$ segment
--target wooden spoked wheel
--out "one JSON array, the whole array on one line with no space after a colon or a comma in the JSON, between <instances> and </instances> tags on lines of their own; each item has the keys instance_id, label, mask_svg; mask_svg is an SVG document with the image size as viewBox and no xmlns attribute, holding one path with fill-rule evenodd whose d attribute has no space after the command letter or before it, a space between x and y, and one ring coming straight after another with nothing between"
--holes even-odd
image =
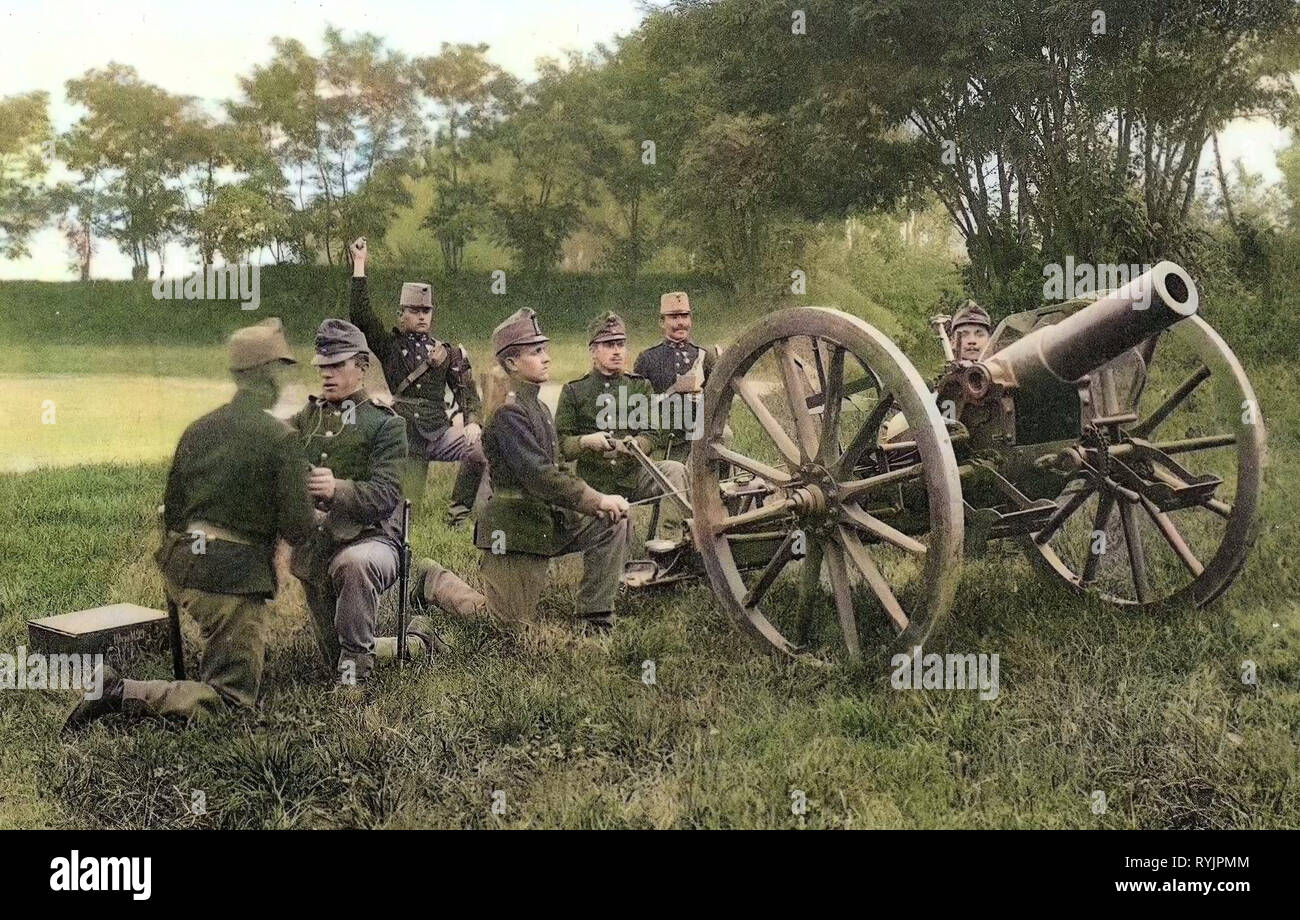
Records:
<instances>
[{"instance_id":1,"label":"wooden spoked wheel","mask_svg":"<svg viewBox=\"0 0 1300 920\"><path fill-rule=\"evenodd\" d=\"M1255 394L1238 360L1218 334L1199 316L1184 320L1140 346L1141 361L1131 354L1094 374L1091 388L1105 415L1138 418L1087 432L1077 454L1086 462L1056 500L1062 511L1026 544L1029 557L1074 588L1095 593L1111 604L1147 608L1189 603L1200 608L1217 598L1240 572L1256 533L1267 435Z\"/></svg>"},{"instance_id":2,"label":"wooden spoked wheel","mask_svg":"<svg viewBox=\"0 0 1300 920\"><path fill-rule=\"evenodd\" d=\"M787 655L832 653L828 646L807 644L826 618L837 624L840 643L852 659L860 656L864 629L896 636L900 645L923 644L951 607L961 559L963 524L960 482L949 436L934 400L915 368L885 335L859 318L827 308L798 308L770 314L745 332L720 358L704 391L700 442L691 450L690 469L694 536L716 595L733 619L761 647ZM772 489L761 505L730 514L723 497L720 468L761 479ZM910 439L902 444L881 444L881 431L887 417L902 413ZM834 612L823 615L828 586Z\"/></svg>"}]
</instances>

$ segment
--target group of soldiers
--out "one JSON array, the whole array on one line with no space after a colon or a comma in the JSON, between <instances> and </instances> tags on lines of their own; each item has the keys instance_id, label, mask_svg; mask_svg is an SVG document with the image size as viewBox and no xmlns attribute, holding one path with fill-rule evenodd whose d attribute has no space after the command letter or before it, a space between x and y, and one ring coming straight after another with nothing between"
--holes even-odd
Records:
<instances>
[{"instance_id":1,"label":"group of soldiers","mask_svg":"<svg viewBox=\"0 0 1300 920\"><path fill-rule=\"evenodd\" d=\"M514 628L534 623L552 558L580 552L584 563L575 616L584 629L603 631L613 626L615 598L633 540L629 504L686 490L683 458L692 439L682 416L656 415L657 424L634 424L609 408L671 397L696 401L713 367L714 354L691 341L692 310L685 292L666 293L659 304L663 341L638 355L632 372L625 371L628 333L619 315L605 312L587 328L591 371L561 388L555 419L540 395L551 374L548 341L533 310L521 308L496 327L490 343L506 390L485 415L466 348L431 336L435 294L428 282L402 284L396 327L385 329L370 305L366 274L368 253L364 238L353 243L350 321L328 318L317 328L314 358L322 390L284 424L268 413L280 396L286 367L295 363L278 318L235 331L228 346L236 393L229 403L194 422L180 438L164 492L165 537L157 554L169 603L196 621L205 640L198 680L133 680L104 667L102 696L78 704L65 725L73 730L116 710L189 719L257 701L263 671L265 606L277 589L273 560L278 538L293 546L289 570L302 582L322 659L341 685L365 684L378 659L397 657L398 637L376 637L380 597L398 582L403 548L403 497L420 503L430 462L460 463L446 523L456 528L477 508L473 542L480 551L480 591L431 558L417 563L409 600L420 611L405 629L408 654L426 658L442 647L428 609ZM950 343L958 359L977 359L988 343L992 324L984 309L968 300L951 320ZM662 501L661 544L684 540L680 506ZM367 392L364 383L372 358L380 364L392 401ZM458 427L447 418L445 393L449 390L465 417ZM636 455L655 456L653 475ZM576 460L576 476L560 464Z\"/></svg>"},{"instance_id":2,"label":"group of soldiers","mask_svg":"<svg viewBox=\"0 0 1300 920\"><path fill-rule=\"evenodd\" d=\"M398 638L377 636L380 597L399 581L404 496L419 504L430 461L460 463L446 523L458 527L477 505L473 541L481 551L480 591L430 558L417 562L409 599L420 613L411 619L404 638L412 657L430 656L443 645L426 613L432 608L509 627L533 623L552 557L582 553L583 571L575 612L583 628L602 632L613 624L615 599L632 538L628 502L654 497L665 485L646 472L634 453L654 454L663 480L675 490L685 490L683 458L690 435L681 428L611 427L599 416L608 399L698 398L714 356L691 341L692 310L685 292L661 297L662 343L639 354L632 373L624 369L628 341L623 320L611 312L595 318L588 331L591 373L562 387L556 420L540 396L550 374L549 341L532 309L520 309L496 327L490 342L506 391L485 415L466 349L431 336L435 291L425 282L402 285L396 327L385 329L368 302L366 243L353 242L350 321L328 318L318 327L312 364L320 371L320 392L284 424L269 413L285 383L285 368L295 363L278 318L236 331L229 340L230 370L237 388L232 401L191 424L178 443L163 497L164 540L156 555L170 602L197 622L204 641L198 680L134 680L104 666L102 696L80 702L65 724L72 731L112 712L185 718L208 716L230 705L254 706L263 673L266 606L278 587L273 564L277 539L292 546L290 571L302 582L322 659L341 685L365 684L379 659L397 657ZM380 364L392 401L367 393L364 383L372 359ZM683 540L683 521L665 502L661 536L670 543ZM452 425L445 409L448 389L464 414L462 425ZM577 476L567 471L561 460L576 460Z\"/></svg>"}]
</instances>

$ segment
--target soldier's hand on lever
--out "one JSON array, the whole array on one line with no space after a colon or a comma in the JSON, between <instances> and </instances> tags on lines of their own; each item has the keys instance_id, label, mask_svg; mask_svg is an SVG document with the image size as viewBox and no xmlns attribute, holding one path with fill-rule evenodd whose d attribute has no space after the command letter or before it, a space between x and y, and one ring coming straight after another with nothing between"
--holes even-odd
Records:
<instances>
[{"instance_id":1,"label":"soldier's hand on lever","mask_svg":"<svg viewBox=\"0 0 1300 920\"><path fill-rule=\"evenodd\" d=\"M579 438L579 446L584 450L603 454L613 450L613 443L608 433L604 432L596 432L584 435Z\"/></svg>"},{"instance_id":2,"label":"soldier's hand on lever","mask_svg":"<svg viewBox=\"0 0 1300 920\"><path fill-rule=\"evenodd\" d=\"M613 459L622 456L632 456L632 452L628 443L635 443L635 437L630 435L620 438L610 438L611 450L604 455L607 459Z\"/></svg>"},{"instance_id":3,"label":"soldier's hand on lever","mask_svg":"<svg viewBox=\"0 0 1300 920\"><path fill-rule=\"evenodd\" d=\"M465 425L463 430L464 436L469 443L476 443L480 441L482 432L481 426L477 423L470 423Z\"/></svg>"},{"instance_id":4,"label":"soldier's hand on lever","mask_svg":"<svg viewBox=\"0 0 1300 920\"><path fill-rule=\"evenodd\" d=\"M336 482L331 469L323 467L313 467L308 475L307 482L308 493L315 499L327 501L333 499L335 492Z\"/></svg>"},{"instance_id":5,"label":"soldier's hand on lever","mask_svg":"<svg viewBox=\"0 0 1300 920\"><path fill-rule=\"evenodd\" d=\"M628 514L629 504L627 500L621 496L612 494L602 494L598 502L597 511L599 515L606 518L612 522L616 522Z\"/></svg>"},{"instance_id":6,"label":"soldier's hand on lever","mask_svg":"<svg viewBox=\"0 0 1300 920\"><path fill-rule=\"evenodd\" d=\"M359 237L349 246L352 259L353 271L354 277L364 277L368 255L367 243L365 237Z\"/></svg>"}]
</instances>

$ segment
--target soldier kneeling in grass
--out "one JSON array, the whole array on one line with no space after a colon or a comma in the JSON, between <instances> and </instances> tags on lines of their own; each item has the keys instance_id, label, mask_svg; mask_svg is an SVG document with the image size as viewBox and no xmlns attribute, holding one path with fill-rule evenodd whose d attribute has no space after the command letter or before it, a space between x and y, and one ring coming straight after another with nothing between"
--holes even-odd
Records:
<instances>
[{"instance_id":1,"label":"soldier kneeling in grass","mask_svg":"<svg viewBox=\"0 0 1300 920\"><path fill-rule=\"evenodd\" d=\"M350 299L350 319L361 329L381 365L394 399L394 408L406 423L408 455L403 471L403 491L417 508L425 491L429 461L460 462L445 523L455 528L469 517L487 464L481 443L481 429L478 422L480 402L467 350L463 346L431 337L434 302L433 287L426 282L409 282L402 284L397 326L388 331L379 321L370 304L366 269L369 249L363 237L352 243L353 275ZM464 427L456 428L449 423L444 406L444 393L449 389L464 413Z\"/></svg>"},{"instance_id":2,"label":"soldier kneeling in grass","mask_svg":"<svg viewBox=\"0 0 1300 920\"><path fill-rule=\"evenodd\" d=\"M401 471L407 448L404 421L390 408L375 403L362 387L370 356L366 340L358 327L339 319L326 319L317 330L314 361L321 374L322 396L309 398L307 406L290 420L309 469L306 489L316 503L319 521L309 542L295 549L290 569L303 583L321 653L341 684L361 684L369 678L376 658L395 657L396 638L376 639L380 596L397 582L401 539ZM437 642L427 618L415 617L406 629L413 656L431 655Z\"/></svg>"},{"instance_id":3,"label":"soldier kneeling in grass","mask_svg":"<svg viewBox=\"0 0 1300 920\"><path fill-rule=\"evenodd\" d=\"M277 318L235 332L230 341L230 369L238 388L231 402L193 422L181 436L166 483L163 514L167 533L156 557L165 577L168 599L198 622L206 641L198 681L123 680L111 667L104 666L101 698L82 702L69 717L64 729L76 729L104 715L125 708L131 713L186 718L212 715L229 705L253 707L263 674L266 603L277 587L271 561L277 534L293 545L304 542L313 531L313 510L307 493L306 470L291 429L268 414L281 389L281 367L294 363Z\"/></svg>"},{"instance_id":4,"label":"soldier kneeling in grass","mask_svg":"<svg viewBox=\"0 0 1300 920\"><path fill-rule=\"evenodd\" d=\"M615 601L627 552L628 503L622 496L600 492L558 467L558 435L549 410L540 400L540 386L548 380L551 366L546 342L532 310L522 309L494 329L492 340L498 362L509 376L510 388L501 405L493 411L482 434L493 492L475 526L475 545L483 551L480 569L485 593L479 593L453 573L429 559L418 562L412 600L416 606L432 604L454 615L474 618L488 616L505 625L534 623L538 601L546 583L550 558L578 552L583 554L583 574L577 602L577 617L584 626L602 630L612 627Z\"/></svg>"},{"instance_id":5,"label":"soldier kneeling in grass","mask_svg":"<svg viewBox=\"0 0 1300 920\"><path fill-rule=\"evenodd\" d=\"M656 395L648 378L624 370L627 337L625 324L619 315L609 311L593 320L588 329L591 372L563 386L555 413L561 453L566 459L577 460L577 474L593 487L634 500L646 500L662 493L659 484L623 445L624 438L633 438L642 452L649 454L667 449L675 432L661 422ZM684 534L682 506L671 500L663 502L659 530L662 539L673 544L681 544ZM663 477L678 494L686 492L686 472L682 462L661 459L655 463Z\"/></svg>"}]
</instances>

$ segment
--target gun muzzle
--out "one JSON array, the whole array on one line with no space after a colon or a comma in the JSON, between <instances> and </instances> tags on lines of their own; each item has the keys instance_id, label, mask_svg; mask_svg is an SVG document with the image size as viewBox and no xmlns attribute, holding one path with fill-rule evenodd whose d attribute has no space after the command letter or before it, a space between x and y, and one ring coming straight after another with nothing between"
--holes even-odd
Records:
<instances>
[{"instance_id":1,"label":"gun muzzle","mask_svg":"<svg viewBox=\"0 0 1300 920\"><path fill-rule=\"evenodd\" d=\"M1027 387L1046 378L1073 383L1153 335L1198 312L1199 298L1195 284L1184 268L1164 260L1136 279L1057 323L1037 329L983 361L990 382L1009 388Z\"/></svg>"}]
</instances>

